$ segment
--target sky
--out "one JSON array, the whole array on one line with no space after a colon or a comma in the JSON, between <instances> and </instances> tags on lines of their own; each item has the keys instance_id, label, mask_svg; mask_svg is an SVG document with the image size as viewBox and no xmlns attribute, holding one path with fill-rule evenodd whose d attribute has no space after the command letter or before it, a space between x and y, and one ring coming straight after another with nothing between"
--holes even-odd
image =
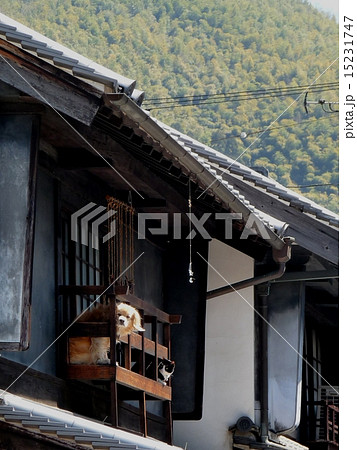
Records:
<instances>
[{"instance_id":1,"label":"sky","mask_svg":"<svg viewBox=\"0 0 357 450\"><path fill-rule=\"evenodd\" d=\"M339 13L339 0L309 0L310 3L317 8L321 10L329 13L334 15L338 21Z\"/></svg>"}]
</instances>

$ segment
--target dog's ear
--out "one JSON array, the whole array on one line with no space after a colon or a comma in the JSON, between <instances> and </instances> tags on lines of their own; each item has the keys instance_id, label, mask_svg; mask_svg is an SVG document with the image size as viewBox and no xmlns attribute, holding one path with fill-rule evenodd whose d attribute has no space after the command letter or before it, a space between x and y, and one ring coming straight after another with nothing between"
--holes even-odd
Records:
<instances>
[{"instance_id":1,"label":"dog's ear","mask_svg":"<svg viewBox=\"0 0 357 450\"><path fill-rule=\"evenodd\" d=\"M137 331L145 331L145 329L141 327L141 317L138 311L135 310L133 313L133 317L132 315L134 329Z\"/></svg>"}]
</instances>

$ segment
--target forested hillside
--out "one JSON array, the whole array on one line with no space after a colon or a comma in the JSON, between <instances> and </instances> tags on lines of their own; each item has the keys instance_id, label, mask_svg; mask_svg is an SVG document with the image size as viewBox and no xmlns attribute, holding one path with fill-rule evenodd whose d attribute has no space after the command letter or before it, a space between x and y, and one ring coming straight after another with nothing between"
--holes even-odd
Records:
<instances>
[{"instance_id":1,"label":"forested hillside","mask_svg":"<svg viewBox=\"0 0 357 450\"><path fill-rule=\"evenodd\" d=\"M304 106L304 89L312 84L307 100L338 101L338 26L335 21L301 0L44 0L1 0L0 11L101 64L137 81L137 88L145 91L146 98L142 106L150 109L155 117L210 146L227 154L249 166L266 166L271 176L286 186L302 186L299 192L334 211L338 210L338 114L331 112L327 106L311 105L307 115Z\"/></svg>"}]
</instances>

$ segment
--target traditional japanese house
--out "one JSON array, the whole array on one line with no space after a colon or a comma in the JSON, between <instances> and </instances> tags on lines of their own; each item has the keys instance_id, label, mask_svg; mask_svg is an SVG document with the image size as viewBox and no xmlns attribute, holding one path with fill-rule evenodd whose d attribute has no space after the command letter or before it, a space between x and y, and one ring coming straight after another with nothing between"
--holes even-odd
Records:
<instances>
[{"instance_id":1,"label":"traditional japanese house","mask_svg":"<svg viewBox=\"0 0 357 450\"><path fill-rule=\"evenodd\" d=\"M333 449L338 447L338 216L274 181L262 168L249 168L155 119L141 106L145 93L134 88L136 83L52 41L0 13L0 234L0 369L0 448L71 448L146 449L187 448L191 450L246 449L252 448ZM108 302L114 312L115 298L138 308L145 332L133 333L116 346L114 315L107 322L79 323L75 318L93 303ZM72 365L68 353L69 340L79 337L110 337L110 364ZM159 380L159 363L166 359L175 360L175 373L165 384Z\"/></svg>"}]
</instances>

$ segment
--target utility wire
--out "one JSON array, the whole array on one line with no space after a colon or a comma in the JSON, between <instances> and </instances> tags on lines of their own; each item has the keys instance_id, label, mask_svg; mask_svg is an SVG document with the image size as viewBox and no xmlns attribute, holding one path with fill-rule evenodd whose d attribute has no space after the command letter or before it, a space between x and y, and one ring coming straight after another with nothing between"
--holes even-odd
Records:
<instances>
[{"instance_id":1,"label":"utility wire","mask_svg":"<svg viewBox=\"0 0 357 450\"><path fill-rule=\"evenodd\" d=\"M337 183L322 183L324 184L319 184L301 185L291 185L286 186L286 188L295 189L309 188L316 187L333 186L339 187L338 186L340 185Z\"/></svg>"},{"instance_id":2,"label":"utility wire","mask_svg":"<svg viewBox=\"0 0 357 450\"><path fill-rule=\"evenodd\" d=\"M262 99L268 99L282 97L290 97L305 92L302 90L293 92L285 93L279 93L267 95L256 95L248 97L230 97L214 100L206 100L200 101L175 103L149 106L146 106L145 109L149 111L159 109L167 109L185 107L202 106L225 103L239 102L246 101ZM338 88L329 88L328 91L334 90L338 90Z\"/></svg>"},{"instance_id":3,"label":"utility wire","mask_svg":"<svg viewBox=\"0 0 357 450\"><path fill-rule=\"evenodd\" d=\"M312 122L329 119L337 116L327 116L329 117L324 117L307 120L299 121L301 122L296 122L286 125L282 125L270 128L269 131L272 130L284 128L291 128L295 126L307 124L306 125L313 123ZM212 140L211 139L211 144L217 142L233 138L243 138L242 133L240 134L233 134L220 138ZM254 134L258 134L264 130L259 130L257 131L249 132L245 133L244 138L244 139L249 136Z\"/></svg>"},{"instance_id":4,"label":"utility wire","mask_svg":"<svg viewBox=\"0 0 357 450\"><path fill-rule=\"evenodd\" d=\"M148 110L173 108L189 106L208 105L221 103L236 102L266 98L270 98L290 96L302 93L306 91L306 86L296 86L298 87L280 88L275 88L262 90L233 92L227 93L190 96L186 96L167 98L163 97L154 99L148 99L144 107ZM326 84L315 85L310 87L311 92L318 92L338 90L338 83L324 83Z\"/></svg>"},{"instance_id":5,"label":"utility wire","mask_svg":"<svg viewBox=\"0 0 357 450\"><path fill-rule=\"evenodd\" d=\"M268 99L282 97L292 96L303 93L305 90L295 90L297 91L292 91L280 93L276 93L267 95L263 95L243 96L240 97L236 96L232 96L219 99L209 99L200 101L200 100L189 101L174 103L167 102L163 104L155 104L152 106L146 106L145 109L149 110L162 109L177 108L182 107L203 106L215 104L227 103L247 101L253 100L264 99ZM330 91L334 90L338 90L337 86L336 88L321 89L313 92L320 92L328 90Z\"/></svg>"},{"instance_id":6,"label":"utility wire","mask_svg":"<svg viewBox=\"0 0 357 450\"><path fill-rule=\"evenodd\" d=\"M339 82L330 82L328 83L321 83L310 87L309 85L293 86L284 87L278 88L271 88L254 90L238 91L229 92L225 93L207 94L190 95L167 97L147 98L146 100L150 102L154 102L156 101L160 102L165 100L172 101L182 99L187 99L202 98L211 97L232 95L245 94L265 92L270 93L268 92L279 91L301 89L310 88L311 89L319 87L338 87Z\"/></svg>"}]
</instances>

